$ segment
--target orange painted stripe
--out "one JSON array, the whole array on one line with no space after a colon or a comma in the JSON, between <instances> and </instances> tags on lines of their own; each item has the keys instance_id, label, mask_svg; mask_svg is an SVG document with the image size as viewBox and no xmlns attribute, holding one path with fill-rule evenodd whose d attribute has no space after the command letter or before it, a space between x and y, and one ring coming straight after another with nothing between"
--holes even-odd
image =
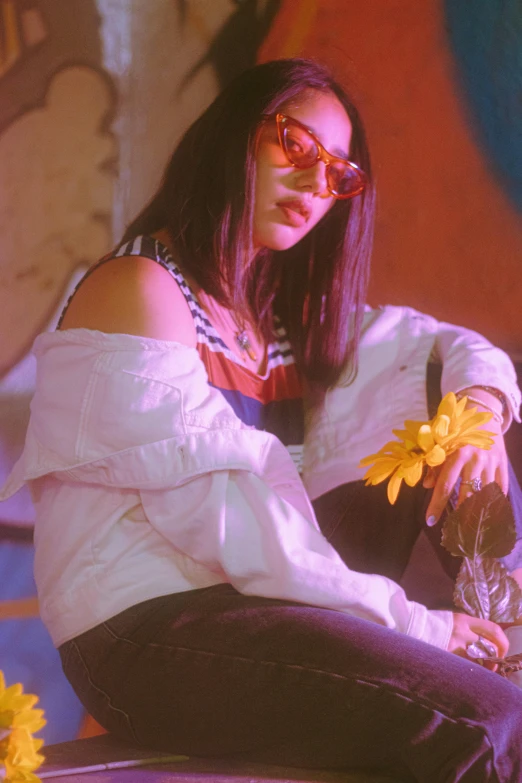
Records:
<instances>
[{"instance_id":1,"label":"orange painted stripe","mask_svg":"<svg viewBox=\"0 0 522 783\"><path fill-rule=\"evenodd\" d=\"M86 713L83 721L79 731L77 739L82 739L102 735L107 733L107 732L90 714Z\"/></svg>"},{"instance_id":2,"label":"orange painted stripe","mask_svg":"<svg viewBox=\"0 0 522 783\"><path fill-rule=\"evenodd\" d=\"M22 619L38 617L39 615L39 607L38 600L35 596L29 598L1 601L0 604L0 620L11 619Z\"/></svg>"}]
</instances>

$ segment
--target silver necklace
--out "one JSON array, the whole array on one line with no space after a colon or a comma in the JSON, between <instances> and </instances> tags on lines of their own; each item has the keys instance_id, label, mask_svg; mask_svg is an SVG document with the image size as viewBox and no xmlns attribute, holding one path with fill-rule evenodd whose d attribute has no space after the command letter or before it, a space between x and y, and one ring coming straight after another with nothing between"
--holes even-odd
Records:
<instances>
[{"instance_id":1,"label":"silver necklace","mask_svg":"<svg viewBox=\"0 0 522 783\"><path fill-rule=\"evenodd\" d=\"M246 353L252 362L257 362L257 356L254 350L249 336L244 324L244 321L238 322L231 311L227 310L228 317L237 329L233 332L235 342L242 353ZM220 322L224 325L226 329L230 329L230 324L227 325L227 320L223 312L217 308L214 300L200 293L200 300L206 301L206 309L214 323Z\"/></svg>"},{"instance_id":2,"label":"silver necklace","mask_svg":"<svg viewBox=\"0 0 522 783\"><path fill-rule=\"evenodd\" d=\"M254 351L247 332L245 328L237 330L234 335L236 343L242 352L245 352L252 361L257 361L257 356Z\"/></svg>"}]
</instances>

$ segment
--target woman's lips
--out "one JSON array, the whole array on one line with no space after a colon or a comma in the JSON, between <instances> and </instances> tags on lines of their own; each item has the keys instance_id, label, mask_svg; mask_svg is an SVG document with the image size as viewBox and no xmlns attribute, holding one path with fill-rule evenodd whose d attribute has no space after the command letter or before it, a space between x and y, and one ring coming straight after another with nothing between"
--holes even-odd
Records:
<instances>
[{"instance_id":1,"label":"woman's lips","mask_svg":"<svg viewBox=\"0 0 522 783\"><path fill-rule=\"evenodd\" d=\"M284 202L279 202L277 205L282 212L287 222L293 227L302 227L308 222L310 214L309 210L305 206L305 205L298 201L286 201Z\"/></svg>"}]
</instances>

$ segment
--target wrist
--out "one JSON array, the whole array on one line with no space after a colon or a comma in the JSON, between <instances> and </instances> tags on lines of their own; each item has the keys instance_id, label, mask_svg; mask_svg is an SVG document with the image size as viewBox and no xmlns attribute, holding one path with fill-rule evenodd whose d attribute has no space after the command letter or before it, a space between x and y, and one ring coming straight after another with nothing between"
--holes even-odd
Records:
<instances>
[{"instance_id":1,"label":"wrist","mask_svg":"<svg viewBox=\"0 0 522 783\"><path fill-rule=\"evenodd\" d=\"M485 385L474 385L458 391L458 395L470 394L482 400L487 404L496 408L503 417L508 408L506 395L497 388Z\"/></svg>"},{"instance_id":2,"label":"wrist","mask_svg":"<svg viewBox=\"0 0 522 783\"><path fill-rule=\"evenodd\" d=\"M487 388L480 386L473 386L459 391L456 395L459 400L466 395L468 399L467 407L477 407L484 411L492 414L493 419L498 425L502 427L506 421L504 416L506 408L505 399L500 392L494 394Z\"/></svg>"}]
</instances>

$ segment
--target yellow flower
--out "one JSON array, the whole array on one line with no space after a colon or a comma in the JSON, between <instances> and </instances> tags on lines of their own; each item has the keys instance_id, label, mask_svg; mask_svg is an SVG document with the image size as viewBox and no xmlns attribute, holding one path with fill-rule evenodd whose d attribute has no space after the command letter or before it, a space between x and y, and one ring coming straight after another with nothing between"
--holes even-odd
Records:
<instances>
[{"instance_id":1,"label":"yellow flower","mask_svg":"<svg viewBox=\"0 0 522 783\"><path fill-rule=\"evenodd\" d=\"M415 421L406 421L402 430L393 430L393 434L400 440L387 442L379 451L361 460L358 467L369 467L364 477L367 485L376 485L389 478L387 493L390 503L395 504L403 479L409 486L415 486L421 478L425 466L434 467L442 464L449 455L465 445L470 445L488 450L493 444L494 433L478 429L492 418L492 413L477 412L477 407L466 409L467 397L463 397L458 402L454 393L450 392L443 398L433 419L427 422Z\"/></svg>"},{"instance_id":2,"label":"yellow flower","mask_svg":"<svg viewBox=\"0 0 522 783\"><path fill-rule=\"evenodd\" d=\"M4 783L38 783L40 779L32 773L43 763L44 757L38 753L43 744L43 740L33 738L31 734L42 728L46 722L43 716L43 709L32 709L38 700L36 696L29 694L23 694L22 685L18 683L6 689L4 675L0 670L0 762L5 768L6 775Z\"/></svg>"}]
</instances>

